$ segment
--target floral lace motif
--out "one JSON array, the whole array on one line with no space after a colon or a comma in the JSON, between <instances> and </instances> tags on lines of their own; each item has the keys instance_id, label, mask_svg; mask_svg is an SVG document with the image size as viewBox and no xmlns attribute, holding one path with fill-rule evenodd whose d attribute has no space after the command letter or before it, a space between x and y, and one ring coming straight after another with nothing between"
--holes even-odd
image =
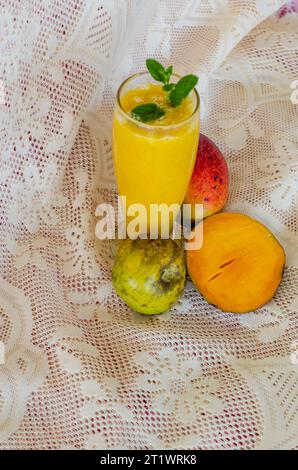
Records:
<instances>
[{"instance_id":1,"label":"floral lace motif","mask_svg":"<svg viewBox=\"0 0 298 470\"><path fill-rule=\"evenodd\" d=\"M137 387L150 392L158 392L153 395L152 404L155 409L165 413L172 413L176 414L178 418L184 422L191 422L195 420L198 413L206 411L212 413L220 413L223 407L223 402L215 395L221 384L215 379L202 376L201 362L197 359L179 360L174 350L164 349L155 359L150 353L138 353L136 360L142 368L144 375L139 377L136 381Z\"/></svg>"},{"instance_id":2,"label":"floral lace motif","mask_svg":"<svg viewBox=\"0 0 298 470\"><path fill-rule=\"evenodd\" d=\"M298 203L298 145L293 142L285 140L279 140L274 146L276 158L267 158L259 161L258 164L260 170L267 174L256 181L259 188L267 188L271 190L270 195L273 206L279 209L289 210L292 205L296 207Z\"/></svg>"},{"instance_id":3,"label":"floral lace motif","mask_svg":"<svg viewBox=\"0 0 298 470\"><path fill-rule=\"evenodd\" d=\"M284 0L162 0L71 2L56 1L26 2L0 0L0 241L1 245L0 340L5 343L6 359L0 366L0 449L33 449L216 449L297 448L297 392L298 232L297 217L298 169L297 110L291 99L291 83L298 79L297 56L297 9L294 1L284 6ZM227 210L244 212L264 222L284 245L287 257L283 283L274 298L265 308L241 317L220 312L206 302L189 282L183 298L166 315L153 317L136 315L118 298L112 287L111 272L116 245L113 241L101 242L95 239L96 207L101 202L116 204L116 185L113 167L111 123L116 90L124 78L142 69L148 55L173 65L179 74L194 72L200 76L202 130L220 146L229 163L231 178L230 196Z\"/></svg>"},{"instance_id":4,"label":"floral lace motif","mask_svg":"<svg viewBox=\"0 0 298 470\"><path fill-rule=\"evenodd\" d=\"M59 184L57 181L57 167L53 164L48 164L42 172L36 167L27 167L24 171L24 183L17 183L12 185L11 193L13 197L13 201L9 213L9 221L15 225L22 222L29 232L34 233L38 231L41 223L43 223L50 227L57 225L59 220L56 212L56 208L65 206L66 200L62 194L57 193L57 188Z\"/></svg>"},{"instance_id":5,"label":"floral lace motif","mask_svg":"<svg viewBox=\"0 0 298 470\"><path fill-rule=\"evenodd\" d=\"M1 278L0 297L0 336L1 340L4 344L4 359L0 366L0 441L5 440L14 429L18 426L22 419L25 412L28 399L32 391L34 391L40 386L48 371L47 361L42 349L34 346L30 343L32 328L32 313L30 304L22 292L10 285L5 280Z\"/></svg>"}]
</instances>

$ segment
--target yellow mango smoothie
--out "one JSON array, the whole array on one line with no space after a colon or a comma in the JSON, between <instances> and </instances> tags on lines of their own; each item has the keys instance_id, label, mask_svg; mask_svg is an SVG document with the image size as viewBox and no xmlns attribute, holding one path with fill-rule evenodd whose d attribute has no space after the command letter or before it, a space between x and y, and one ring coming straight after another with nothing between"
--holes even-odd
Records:
<instances>
[{"instance_id":1,"label":"yellow mango smoothie","mask_svg":"<svg viewBox=\"0 0 298 470\"><path fill-rule=\"evenodd\" d=\"M145 206L147 213L146 223L147 232L151 231L160 233L161 229L158 221L158 227L150 227L150 205L155 204L165 204L170 208L173 204L182 205L188 188L194 167L198 143L200 122L199 117L199 97L195 90L177 107L171 106L168 94L164 90L162 85L153 82L149 74L145 73L134 76L127 80L119 89L113 124L113 155L115 172L120 195L126 197L126 208L134 204L141 204ZM132 111L136 106L151 103L158 105L165 112L162 116L148 123L141 122L134 117ZM170 226L180 209L174 211Z\"/></svg>"}]
</instances>

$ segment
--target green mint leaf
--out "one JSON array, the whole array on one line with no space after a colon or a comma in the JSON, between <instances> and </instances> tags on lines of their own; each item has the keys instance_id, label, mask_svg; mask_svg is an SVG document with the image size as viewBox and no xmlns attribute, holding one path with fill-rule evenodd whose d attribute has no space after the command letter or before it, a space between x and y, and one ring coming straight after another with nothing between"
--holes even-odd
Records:
<instances>
[{"instance_id":1,"label":"green mint leaf","mask_svg":"<svg viewBox=\"0 0 298 470\"><path fill-rule=\"evenodd\" d=\"M169 98L171 103L173 107L178 107L181 103L190 93L195 87L197 85L198 81L199 80L197 76L193 75L188 75L179 80L175 87L171 92Z\"/></svg>"},{"instance_id":2,"label":"green mint leaf","mask_svg":"<svg viewBox=\"0 0 298 470\"><path fill-rule=\"evenodd\" d=\"M146 64L148 70L152 77L156 80L165 84L167 84L169 81L173 71L173 67L172 66L166 69L159 62L154 59L147 59Z\"/></svg>"},{"instance_id":3,"label":"green mint leaf","mask_svg":"<svg viewBox=\"0 0 298 470\"><path fill-rule=\"evenodd\" d=\"M165 115L165 111L155 104L153 103L148 103L150 104L146 104L140 105L134 108L131 112L132 117L137 120L145 123L148 122L156 120Z\"/></svg>"},{"instance_id":4,"label":"green mint leaf","mask_svg":"<svg viewBox=\"0 0 298 470\"><path fill-rule=\"evenodd\" d=\"M171 91L175 88L175 84L166 84L165 86L164 84L163 90L167 92Z\"/></svg>"},{"instance_id":5,"label":"green mint leaf","mask_svg":"<svg viewBox=\"0 0 298 470\"><path fill-rule=\"evenodd\" d=\"M146 64L148 70L152 77L156 80L161 82L166 83L166 71L163 66L159 62L154 59L147 59Z\"/></svg>"},{"instance_id":6,"label":"green mint leaf","mask_svg":"<svg viewBox=\"0 0 298 470\"><path fill-rule=\"evenodd\" d=\"M171 77L173 73L173 66L168 67L165 71L166 75L166 83L168 84Z\"/></svg>"}]
</instances>

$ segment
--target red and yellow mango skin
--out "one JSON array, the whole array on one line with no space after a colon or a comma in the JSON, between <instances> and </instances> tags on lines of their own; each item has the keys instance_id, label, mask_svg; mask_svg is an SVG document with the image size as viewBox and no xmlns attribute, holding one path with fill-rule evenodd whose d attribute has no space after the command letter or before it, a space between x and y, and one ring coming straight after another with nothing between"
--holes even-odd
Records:
<instances>
[{"instance_id":1,"label":"red and yellow mango skin","mask_svg":"<svg viewBox=\"0 0 298 470\"><path fill-rule=\"evenodd\" d=\"M226 161L218 147L207 137L201 133L199 141L199 145L194 170L185 201L186 204L202 204L204 208L204 218L208 217L222 210L227 202L229 190L229 173ZM192 207L192 219L195 220L195 211Z\"/></svg>"}]
</instances>

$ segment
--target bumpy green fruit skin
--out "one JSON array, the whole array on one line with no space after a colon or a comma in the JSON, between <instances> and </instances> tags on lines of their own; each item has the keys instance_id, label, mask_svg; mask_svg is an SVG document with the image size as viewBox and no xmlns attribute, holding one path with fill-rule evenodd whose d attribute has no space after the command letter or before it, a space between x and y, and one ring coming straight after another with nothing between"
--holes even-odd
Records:
<instances>
[{"instance_id":1,"label":"bumpy green fruit skin","mask_svg":"<svg viewBox=\"0 0 298 470\"><path fill-rule=\"evenodd\" d=\"M177 244L172 240L139 240L127 240L121 241L116 257L112 275L113 285L118 295L127 305L138 313L150 315L155 315L163 313L170 309L179 299L184 292L186 280L186 266L184 254Z\"/></svg>"}]
</instances>

